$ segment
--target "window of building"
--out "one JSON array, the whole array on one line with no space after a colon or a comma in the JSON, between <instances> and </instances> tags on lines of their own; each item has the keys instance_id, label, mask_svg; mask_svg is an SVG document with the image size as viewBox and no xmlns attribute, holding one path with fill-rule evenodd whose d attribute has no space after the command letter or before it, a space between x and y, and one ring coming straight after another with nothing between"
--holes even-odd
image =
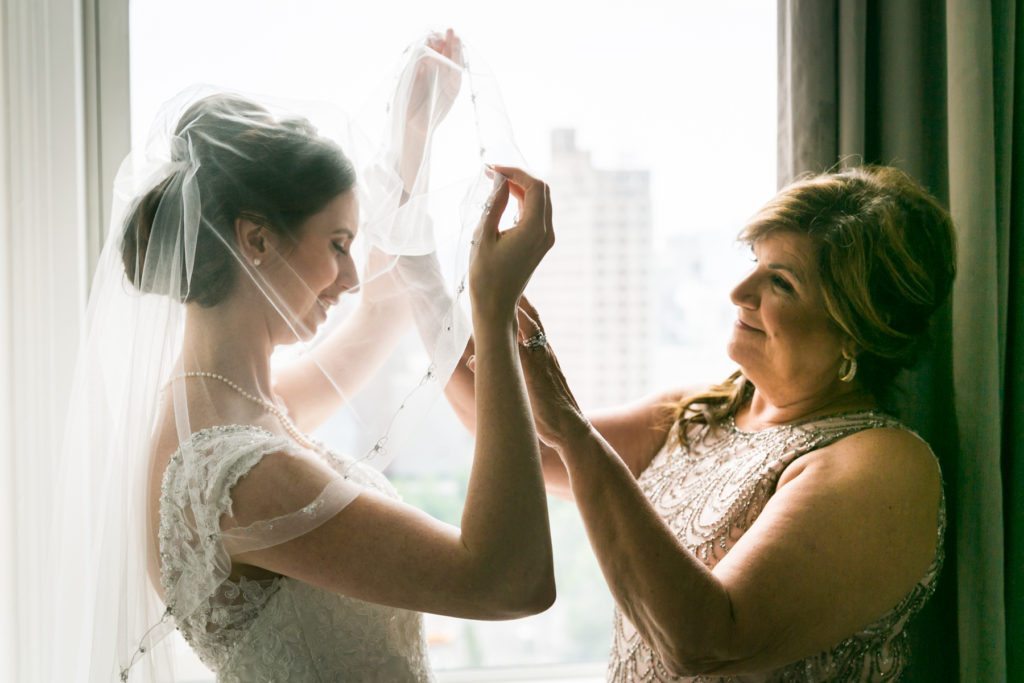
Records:
<instances>
[{"instance_id":1,"label":"window of building","mask_svg":"<svg viewBox=\"0 0 1024 683\"><path fill-rule=\"evenodd\" d=\"M671 3L643 0L629 4L524 0L508 13L483 12L474 0L353 3L259 0L131 0L131 116L134 142L140 145L160 104L197 81L286 98L327 101L348 110L383 77L408 42L426 30L453 26L489 65L501 86L519 145L537 175L566 181L553 189L558 245L542 265L527 292L540 311L570 381L585 409L620 403L660 389L725 378L732 370L724 350L734 313L728 297L731 284L749 264L732 242L745 221L775 190L775 3ZM440 680L602 680L611 634L612 603L573 505L552 499L550 507L559 601L543 615L511 622L477 622L427 616L432 661ZM407 501L457 525L467 482L472 443L450 412L442 409L433 435L431 466L394 463L388 473ZM181 643L181 663L201 681L213 678Z\"/></svg>"}]
</instances>

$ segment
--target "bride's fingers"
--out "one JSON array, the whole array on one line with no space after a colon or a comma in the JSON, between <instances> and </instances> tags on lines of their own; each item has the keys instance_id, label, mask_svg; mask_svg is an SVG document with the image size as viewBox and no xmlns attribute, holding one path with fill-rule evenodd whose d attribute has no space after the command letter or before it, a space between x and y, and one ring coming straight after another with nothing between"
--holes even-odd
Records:
<instances>
[{"instance_id":1,"label":"bride's fingers","mask_svg":"<svg viewBox=\"0 0 1024 683\"><path fill-rule=\"evenodd\" d=\"M444 56L451 60L454 56L455 44L456 38L454 32L450 27L446 31L444 41Z\"/></svg>"},{"instance_id":2,"label":"bride's fingers","mask_svg":"<svg viewBox=\"0 0 1024 683\"><path fill-rule=\"evenodd\" d=\"M522 211L525 192L523 188L512 180L508 178L509 190L511 195L516 198L520 214ZM485 173L489 178L493 178L500 173L495 166L488 164L485 167Z\"/></svg>"},{"instance_id":3,"label":"bride's fingers","mask_svg":"<svg viewBox=\"0 0 1024 683\"><path fill-rule=\"evenodd\" d=\"M531 190L544 185L543 181L538 180L530 175L525 171L517 167L498 165L492 164L491 168L505 176L514 184L522 188L527 195Z\"/></svg>"},{"instance_id":4,"label":"bride's fingers","mask_svg":"<svg viewBox=\"0 0 1024 683\"><path fill-rule=\"evenodd\" d=\"M516 186L522 189L522 203L520 209L521 222L528 222L535 217L540 217L541 230L547 230L551 222L551 208L550 191L548 185L542 181L533 177L520 168L497 165L491 165L491 168L509 179L511 191L516 194L515 190Z\"/></svg>"},{"instance_id":5,"label":"bride's fingers","mask_svg":"<svg viewBox=\"0 0 1024 683\"><path fill-rule=\"evenodd\" d=\"M453 34L452 60L460 67L464 67L465 65L462 42L458 35Z\"/></svg>"},{"instance_id":6,"label":"bride's fingers","mask_svg":"<svg viewBox=\"0 0 1024 683\"><path fill-rule=\"evenodd\" d=\"M495 187L490 200L491 204L485 217L484 228L484 236L497 237L499 230L499 223L509 200L509 184L504 176L499 176L495 181Z\"/></svg>"},{"instance_id":7,"label":"bride's fingers","mask_svg":"<svg viewBox=\"0 0 1024 683\"><path fill-rule=\"evenodd\" d=\"M520 185L510 178L509 182L511 194L519 200L520 205L525 198L525 189ZM499 173L501 172L497 170L497 167L489 166L488 169L488 174Z\"/></svg>"},{"instance_id":8,"label":"bride's fingers","mask_svg":"<svg viewBox=\"0 0 1024 683\"><path fill-rule=\"evenodd\" d=\"M551 190L550 186L545 185L546 199L545 208L547 219L549 224L552 224L553 218L553 209L551 197Z\"/></svg>"},{"instance_id":9,"label":"bride's fingers","mask_svg":"<svg viewBox=\"0 0 1024 683\"><path fill-rule=\"evenodd\" d=\"M525 196L525 189L521 186L513 181L510 181L510 185L511 189L513 195L517 197L518 199L523 200Z\"/></svg>"},{"instance_id":10,"label":"bride's fingers","mask_svg":"<svg viewBox=\"0 0 1024 683\"><path fill-rule=\"evenodd\" d=\"M447 28L444 33L434 32L430 33L426 40L426 45L439 55L447 59L460 68L464 66L461 40L452 28Z\"/></svg>"},{"instance_id":11,"label":"bride's fingers","mask_svg":"<svg viewBox=\"0 0 1024 683\"><path fill-rule=\"evenodd\" d=\"M440 55L446 58L450 58L450 46L447 31L443 36L439 37L437 50Z\"/></svg>"},{"instance_id":12,"label":"bride's fingers","mask_svg":"<svg viewBox=\"0 0 1024 683\"><path fill-rule=\"evenodd\" d=\"M502 175L496 175L494 182L494 187L488 199L482 216L472 239L472 243L477 249L485 240L493 239L497 236L499 223L508 201L509 195L508 183Z\"/></svg>"}]
</instances>

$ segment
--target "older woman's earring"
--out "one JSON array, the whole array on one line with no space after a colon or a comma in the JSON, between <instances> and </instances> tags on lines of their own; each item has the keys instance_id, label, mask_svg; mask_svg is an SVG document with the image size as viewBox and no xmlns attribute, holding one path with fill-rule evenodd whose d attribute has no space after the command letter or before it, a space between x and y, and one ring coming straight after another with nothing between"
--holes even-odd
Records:
<instances>
[{"instance_id":1,"label":"older woman's earring","mask_svg":"<svg viewBox=\"0 0 1024 683\"><path fill-rule=\"evenodd\" d=\"M852 382L857 372L857 361L855 357L847 356L845 351L843 351L843 360L840 366L839 377L840 381L847 383Z\"/></svg>"},{"instance_id":2,"label":"older woman's earring","mask_svg":"<svg viewBox=\"0 0 1024 683\"><path fill-rule=\"evenodd\" d=\"M259 267L260 266L262 262L260 258L255 258L252 262L254 266Z\"/></svg>"}]
</instances>

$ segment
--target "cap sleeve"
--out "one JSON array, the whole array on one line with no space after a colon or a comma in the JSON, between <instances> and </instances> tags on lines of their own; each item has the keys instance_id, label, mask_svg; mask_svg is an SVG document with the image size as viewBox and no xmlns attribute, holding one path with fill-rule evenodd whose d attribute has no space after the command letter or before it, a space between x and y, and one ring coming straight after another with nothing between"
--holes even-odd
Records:
<instances>
[{"instance_id":1,"label":"cap sleeve","mask_svg":"<svg viewBox=\"0 0 1024 683\"><path fill-rule=\"evenodd\" d=\"M226 551L234 555L285 543L318 527L353 501L362 490L361 486L328 466L321 457L299 446L286 437L255 428L238 432L222 439L207 468L211 520ZM243 501L243 510L237 510L236 491L240 481L251 479L247 490L250 500ZM253 505L253 496L260 502Z\"/></svg>"},{"instance_id":2,"label":"cap sleeve","mask_svg":"<svg viewBox=\"0 0 1024 683\"><path fill-rule=\"evenodd\" d=\"M229 556L281 544L315 529L353 501L363 489L360 485L340 475L319 458L287 438L250 425L211 428L198 432L176 453L165 479L161 509L162 545L167 542L164 552L188 549L207 560L201 564L231 565ZM256 479L250 487L271 492L265 504L247 505L240 511L235 499L238 486L247 479ZM291 480L311 472L301 488L278 485L283 473Z\"/></svg>"}]
</instances>

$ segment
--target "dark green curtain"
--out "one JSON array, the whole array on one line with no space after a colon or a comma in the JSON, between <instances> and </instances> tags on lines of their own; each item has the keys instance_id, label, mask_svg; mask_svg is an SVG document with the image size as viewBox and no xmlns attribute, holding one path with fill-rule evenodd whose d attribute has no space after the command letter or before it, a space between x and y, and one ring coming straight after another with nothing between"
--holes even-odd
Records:
<instances>
[{"instance_id":1,"label":"dark green curtain","mask_svg":"<svg viewBox=\"0 0 1024 683\"><path fill-rule=\"evenodd\" d=\"M893 164L912 174L950 208L958 230L959 273L951 301L938 317L934 345L919 367L903 379L897 412L929 441L940 460L944 474L948 519L945 569L934 599L910 626L915 655L908 681L1024 681L1024 362L1024 79L1024 34L1019 23L1024 0L779 0L779 185L801 174L867 163Z\"/></svg>"}]
</instances>

